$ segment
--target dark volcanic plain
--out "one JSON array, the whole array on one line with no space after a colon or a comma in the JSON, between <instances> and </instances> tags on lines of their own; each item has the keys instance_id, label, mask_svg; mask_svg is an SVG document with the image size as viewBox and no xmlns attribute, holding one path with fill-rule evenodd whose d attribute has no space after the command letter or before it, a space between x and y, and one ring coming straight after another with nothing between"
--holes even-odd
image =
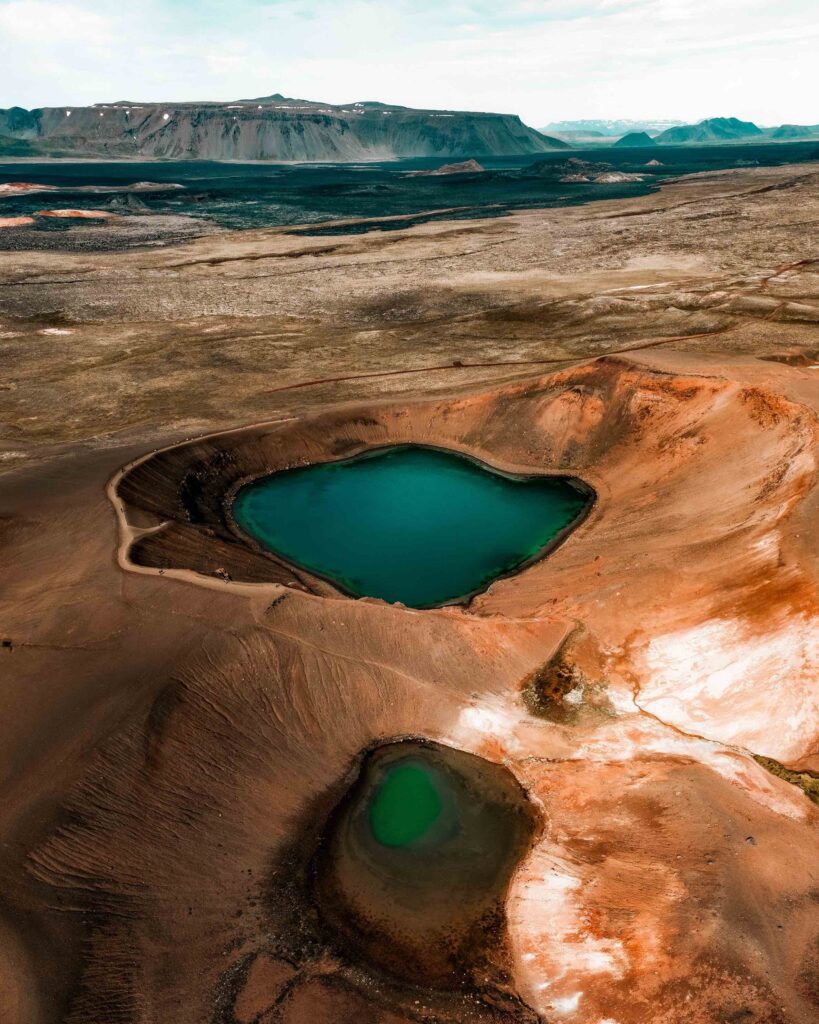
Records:
<instances>
[{"instance_id":1,"label":"dark volcanic plain","mask_svg":"<svg viewBox=\"0 0 819 1024\"><path fill-rule=\"evenodd\" d=\"M819 570L817 456L819 433L819 170L799 166L740 169L679 179L642 198L329 238L275 229L215 234L146 251L0 253L0 340L3 360L0 537L0 778L0 1018L4 1024L427 1024L540 1022L581 1024L812 1024L819 1014ZM424 612L347 596L252 549L230 527L222 497L248 475L406 441L450 447L512 472L576 474L597 492L594 510L555 552L462 605ZM437 757L485 760L486 787L527 797L526 841L480 910L450 901L448 934L436 899L412 903L413 920L374 904L361 937L344 934L342 891L368 892L354 863L333 864L326 832L371 750L405 738L434 743ZM436 942L424 943L426 913Z\"/></svg>"}]
</instances>

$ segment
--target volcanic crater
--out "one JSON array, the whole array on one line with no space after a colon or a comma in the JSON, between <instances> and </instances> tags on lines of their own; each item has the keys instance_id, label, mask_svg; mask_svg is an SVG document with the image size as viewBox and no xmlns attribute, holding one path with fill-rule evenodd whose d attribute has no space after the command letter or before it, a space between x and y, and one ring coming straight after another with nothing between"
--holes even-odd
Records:
<instances>
[{"instance_id":1,"label":"volcanic crater","mask_svg":"<svg viewBox=\"0 0 819 1024\"><path fill-rule=\"evenodd\" d=\"M746 1010L765 1020L808 1020L815 1006L815 861L818 811L791 780L815 770L819 713L809 636L816 626L816 579L803 551L816 478L817 415L802 402L768 386L764 364L736 362L727 376L705 358L672 354L598 358L545 376L422 400L370 402L214 434L150 454L125 467L108 487L120 525L119 559L128 573L162 578L157 592L191 583L214 627L179 657L152 708L102 745L92 772L67 803L67 824L31 855L34 877L95 922L73 1022L97 1019L103 1007L124 1013L138 995L154 1016L197 1022L216 999L221 1022L344 1020L529 1021L583 1004L582 1021L613 1013L619 1021L675 1021L681 979L700 988L698 1021ZM562 545L459 605L419 611L372 599L352 600L318 576L295 568L248 542L229 519L230 497L245 482L289 467L319 464L394 445L428 445L463 454L514 475L556 474L587 481L598 499ZM481 815L499 798L518 822L492 876L474 886L472 904L432 871L431 894L419 901L410 875L392 904L385 894L390 872L363 841L355 813L373 771L403 745L479 783ZM199 980L183 1013L163 980L168 973ZM720 643L744 644L742 671L725 671ZM775 916L788 904L788 932L762 925L759 907ZM773 883L764 866L787 855L789 876ZM237 601L246 612L227 629L216 623ZM784 665L773 638L784 633L790 645ZM764 940L758 969L747 949ZM766 757L783 768L781 778L762 767Z\"/></svg>"},{"instance_id":2,"label":"volcanic crater","mask_svg":"<svg viewBox=\"0 0 819 1024\"><path fill-rule=\"evenodd\" d=\"M142 216L57 234L20 262L23 235L11 228L0 274L5 306L0 328L10 373L0 541L3 685L0 1018L20 1024L535 1024L815 1024L819 1005L819 806L819 607L815 254L806 228L819 210L815 164L687 176L643 197L424 226L334 223L334 241L270 229L212 234ZM398 445L448 450L515 477L581 479L596 493L595 505L563 542L458 603L421 610L350 593L254 545L229 519L231 489L289 467L323 467ZM457 891L434 872L470 856L454 840L451 810L506 804L518 826L490 876ZM392 888L390 867L401 859L424 869ZM393 818L395 792L415 801L409 818Z\"/></svg>"}]
</instances>

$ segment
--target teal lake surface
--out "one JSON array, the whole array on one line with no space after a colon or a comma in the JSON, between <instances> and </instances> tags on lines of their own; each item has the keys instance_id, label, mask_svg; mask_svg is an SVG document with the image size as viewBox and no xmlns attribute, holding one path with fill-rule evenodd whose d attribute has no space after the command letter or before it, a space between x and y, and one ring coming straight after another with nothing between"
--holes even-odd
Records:
<instances>
[{"instance_id":1,"label":"teal lake surface","mask_svg":"<svg viewBox=\"0 0 819 1024\"><path fill-rule=\"evenodd\" d=\"M454 453L414 445L384 449L342 462L328 463L279 472L246 485L237 495L232 509L237 526L263 547L293 564L321 575L353 596L370 596L415 607L429 607L465 598L539 554L556 536L580 518L592 501L592 493L562 477L512 478Z\"/></svg>"}]
</instances>

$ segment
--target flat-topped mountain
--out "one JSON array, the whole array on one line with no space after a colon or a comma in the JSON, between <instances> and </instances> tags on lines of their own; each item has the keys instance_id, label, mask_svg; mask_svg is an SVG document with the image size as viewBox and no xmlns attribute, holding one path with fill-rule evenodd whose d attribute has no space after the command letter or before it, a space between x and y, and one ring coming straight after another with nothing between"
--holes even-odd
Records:
<instances>
[{"instance_id":1,"label":"flat-topped mountain","mask_svg":"<svg viewBox=\"0 0 819 1024\"><path fill-rule=\"evenodd\" d=\"M414 109L368 101L341 106L275 95L232 102L167 103L163 104L123 101L80 107L0 110L0 154L85 157L336 162L391 160L417 157L498 156L537 154L566 146L528 127L515 115L493 113Z\"/></svg>"}]
</instances>

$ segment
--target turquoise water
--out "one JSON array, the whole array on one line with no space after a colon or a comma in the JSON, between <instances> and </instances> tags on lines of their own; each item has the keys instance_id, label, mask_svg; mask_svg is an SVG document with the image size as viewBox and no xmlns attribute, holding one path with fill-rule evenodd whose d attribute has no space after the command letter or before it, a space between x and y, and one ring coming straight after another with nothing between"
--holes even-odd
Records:
<instances>
[{"instance_id":1,"label":"turquoise water","mask_svg":"<svg viewBox=\"0 0 819 1024\"><path fill-rule=\"evenodd\" d=\"M393 447L343 462L328 463L280 472L251 483L240 490L232 508L237 525L262 546L294 564L321 575L354 596L370 596L415 607L428 607L462 598L486 587L492 580L515 569L538 553L585 511L592 497L566 479L545 477L511 478L457 454L415 446Z\"/></svg>"}]
</instances>

